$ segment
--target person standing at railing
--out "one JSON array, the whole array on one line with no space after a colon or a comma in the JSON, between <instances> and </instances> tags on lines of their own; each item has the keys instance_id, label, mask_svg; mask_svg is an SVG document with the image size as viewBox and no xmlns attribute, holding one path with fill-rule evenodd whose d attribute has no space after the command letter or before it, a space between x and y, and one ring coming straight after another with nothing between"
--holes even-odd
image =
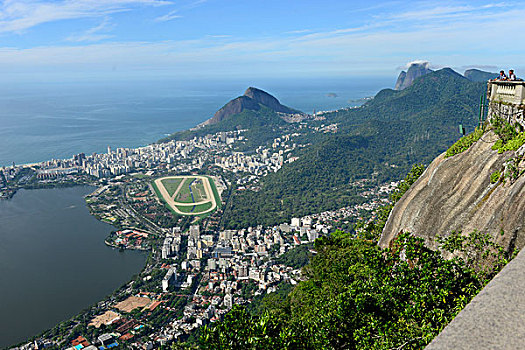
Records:
<instances>
[{"instance_id":1,"label":"person standing at railing","mask_svg":"<svg viewBox=\"0 0 525 350\"><path fill-rule=\"evenodd\" d=\"M516 81L517 79L515 73L514 75L514 70L509 70L508 80L512 81Z\"/></svg>"},{"instance_id":2,"label":"person standing at railing","mask_svg":"<svg viewBox=\"0 0 525 350\"><path fill-rule=\"evenodd\" d=\"M504 81L508 79L503 70L501 70L499 75L498 77L493 80L495 81Z\"/></svg>"}]
</instances>

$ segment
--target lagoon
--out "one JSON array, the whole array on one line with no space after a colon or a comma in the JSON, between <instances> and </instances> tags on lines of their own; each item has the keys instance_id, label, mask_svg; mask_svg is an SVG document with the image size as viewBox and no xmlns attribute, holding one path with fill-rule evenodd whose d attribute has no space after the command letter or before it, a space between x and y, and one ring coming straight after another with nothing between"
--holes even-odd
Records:
<instances>
[{"instance_id":1,"label":"lagoon","mask_svg":"<svg viewBox=\"0 0 525 350\"><path fill-rule=\"evenodd\" d=\"M87 307L97 302L128 281L143 268L147 257L145 253L130 251L120 252L105 245L104 240L114 227L97 220L89 214L83 196L93 191L94 187L81 186L77 187L18 191L12 199L0 201L0 285L0 348L20 342L56 325L60 321L68 319Z\"/></svg>"}]
</instances>

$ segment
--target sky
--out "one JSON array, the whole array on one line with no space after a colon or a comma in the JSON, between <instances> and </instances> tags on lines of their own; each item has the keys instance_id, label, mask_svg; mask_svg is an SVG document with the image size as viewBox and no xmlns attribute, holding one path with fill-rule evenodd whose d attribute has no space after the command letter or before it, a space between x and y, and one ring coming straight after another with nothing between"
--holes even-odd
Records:
<instances>
[{"instance_id":1,"label":"sky","mask_svg":"<svg viewBox=\"0 0 525 350\"><path fill-rule=\"evenodd\" d=\"M433 0L427 1L277 0L0 0L0 74L5 82L35 80L44 81L145 78L217 79L256 77L274 78L337 77L379 77L396 76L410 61L429 60L431 68L451 67L461 73L469 67L492 71L514 68L519 76L525 76L524 45L525 2L459 1Z\"/></svg>"}]
</instances>

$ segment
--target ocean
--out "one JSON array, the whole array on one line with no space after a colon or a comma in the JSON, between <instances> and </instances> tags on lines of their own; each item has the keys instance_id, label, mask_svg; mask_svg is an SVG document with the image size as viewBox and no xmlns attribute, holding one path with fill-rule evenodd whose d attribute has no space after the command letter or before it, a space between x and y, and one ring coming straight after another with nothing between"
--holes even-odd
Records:
<instances>
[{"instance_id":1,"label":"ocean","mask_svg":"<svg viewBox=\"0 0 525 350\"><path fill-rule=\"evenodd\" d=\"M58 83L13 84L0 87L0 166L38 162L56 158L68 158L77 153L105 152L108 147L136 147L150 144L171 133L190 128L209 118L221 107L231 99L243 94L245 89L250 86L261 88L278 98L285 105L310 113L314 110L331 110L358 105L358 99L375 95L380 89L392 86L392 79L332 78L328 79L275 79L266 81L234 80L208 80L180 81L171 80Z\"/></svg>"}]
</instances>

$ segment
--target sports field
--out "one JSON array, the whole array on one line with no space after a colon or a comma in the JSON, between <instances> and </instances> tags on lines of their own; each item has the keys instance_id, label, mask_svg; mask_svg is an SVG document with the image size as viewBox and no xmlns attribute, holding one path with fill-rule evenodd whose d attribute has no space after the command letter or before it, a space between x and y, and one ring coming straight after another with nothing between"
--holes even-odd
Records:
<instances>
[{"instance_id":1,"label":"sports field","mask_svg":"<svg viewBox=\"0 0 525 350\"><path fill-rule=\"evenodd\" d=\"M216 209L220 204L220 200L213 189L212 179L205 176L195 175L189 176L173 176L156 179L154 184L158 191L158 195L177 213L181 215L199 215L206 214Z\"/></svg>"}]
</instances>

